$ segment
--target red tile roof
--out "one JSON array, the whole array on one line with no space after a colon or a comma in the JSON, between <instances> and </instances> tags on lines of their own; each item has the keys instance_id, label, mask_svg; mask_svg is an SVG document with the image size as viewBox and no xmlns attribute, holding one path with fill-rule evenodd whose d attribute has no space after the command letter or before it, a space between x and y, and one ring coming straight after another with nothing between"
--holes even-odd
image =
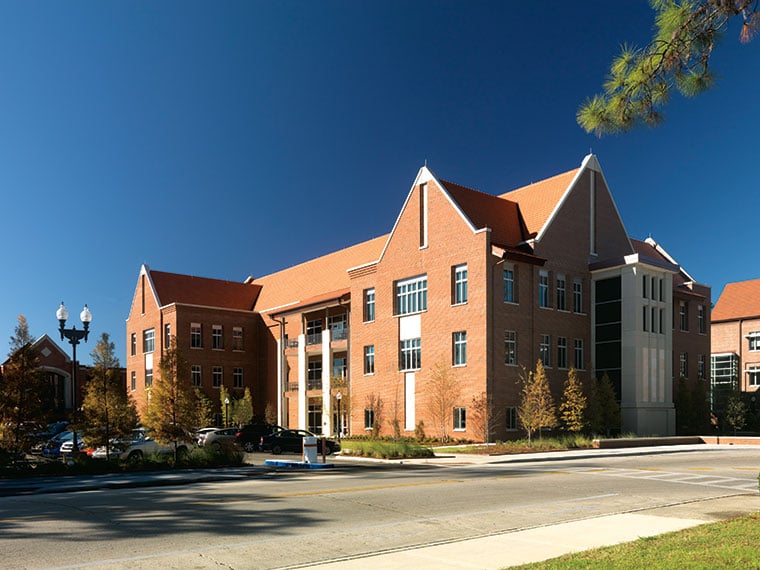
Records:
<instances>
[{"instance_id":1,"label":"red tile roof","mask_svg":"<svg viewBox=\"0 0 760 570\"><path fill-rule=\"evenodd\" d=\"M347 272L350 268L377 261L388 238L388 234L377 238L343 249L272 274L254 279L255 284L262 286L261 294L257 304L257 310L261 312L270 312L294 303L300 303L306 300L332 292L350 288L350 280Z\"/></svg>"},{"instance_id":2,"label":"red tile roof","mask_svg":"<svg viewBox=\"0 0 760 570\"><path fill-rule=\"evenodd\" d=\"M251 284L149 270L150 277L158 297L159 304L163 306L175 303L220 308L252 311L261 290L261 285Z\"/></svg>"},{"instance_id":3,"label":"red tile roof","mask_svg":"<svg viewBox=\"0 0 760 570\"><path fill-rule=\"evenodd\" d=\"M545 225L557 205L580 169L576 168L572 170L503 194L500 197L517 203L528 231L531 235L537 235Z\"/></svg>"},{"instance_id":4,"label":"red tile roof","mask_svg":"<svg viewBox=\"0 0 760 570\"><path fill-rule=\"evenodd\" d=\"M496 245L505 246L515 246L525 240L528 235L517 204L512 201L475 190L444 180L439 180L450 195L477 229L482 229L487 227L491 229L491 242Z\"/></svg>"},{"instance_id":5,"label":"red tile roof","mask_svg":"<svg viewBox=\"0 0 760 570\"><path fill-rule=\"evenodd\" d=\"M760 317L760 279L731 283L726 285L712 311L711 318L712 322L721 321Z\"/></svg>"}]
</instances>

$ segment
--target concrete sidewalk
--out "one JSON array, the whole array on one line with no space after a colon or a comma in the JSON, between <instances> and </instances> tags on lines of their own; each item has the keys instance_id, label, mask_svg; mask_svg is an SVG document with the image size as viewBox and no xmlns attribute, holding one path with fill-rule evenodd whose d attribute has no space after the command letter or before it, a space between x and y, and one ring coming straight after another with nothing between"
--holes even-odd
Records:
<instances>
[{"instance_id":1,"label":"concrete sidewalk","mask_svg":"<svg viewBox=\"0 0 760 570\"><path fill-rule=\"evenodd\" d=\"M490 536L423 547L395 551L372 556L357 557L317 566L321 568L345 570L360 567L366 570L388 570L412 566L416 570L462 569L466 568L492 570L546 560L566 554L633 541L642 538L680 530L760 511L760 495L748 495L744 494L724 497L685 505L597 517L498 534Z\"/></svg>"}]
</instances>

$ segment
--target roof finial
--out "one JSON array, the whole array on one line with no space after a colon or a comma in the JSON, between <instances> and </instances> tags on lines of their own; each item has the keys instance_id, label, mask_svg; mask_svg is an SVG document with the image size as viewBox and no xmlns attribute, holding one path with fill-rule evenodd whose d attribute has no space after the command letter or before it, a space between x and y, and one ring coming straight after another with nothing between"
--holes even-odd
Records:
<instances>
[{"instance_id":1,"label":"roof finial","mask_svg":"<svg viewBox=\"0 0 760 570\"><path fill-rule=\"evenodd\" d=\"M424 162L424 167L427 168L427 160L425 157Z\"/></svg>"}]
</instances>

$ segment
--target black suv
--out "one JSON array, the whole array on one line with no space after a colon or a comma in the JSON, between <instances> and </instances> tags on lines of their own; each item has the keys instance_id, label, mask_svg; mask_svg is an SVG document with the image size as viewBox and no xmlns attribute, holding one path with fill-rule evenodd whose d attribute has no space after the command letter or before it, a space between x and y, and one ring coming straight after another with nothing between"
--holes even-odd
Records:
<instances>
[{"instance_id":1,"label":"black suv","mask_svg":"<svg viewBox=\"0 0 760 570\"><path fill-rule=\"evenodd\" d=\"M255 424L249 424L242 426L236 434L235 442L247 452L258 451L261 437L274 433L283 429L282 427L275 425L260 423Z\"/></svg>"}]
</instances>

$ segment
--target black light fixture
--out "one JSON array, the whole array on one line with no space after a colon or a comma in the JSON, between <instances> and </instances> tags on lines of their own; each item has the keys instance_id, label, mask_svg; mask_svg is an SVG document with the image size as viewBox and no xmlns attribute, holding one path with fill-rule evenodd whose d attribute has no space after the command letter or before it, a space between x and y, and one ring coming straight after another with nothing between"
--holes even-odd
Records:
<instances>
[{"instance_id":1,"label":"black light fixture","mask_svg":"<svg viewBox=\"0 0 760 570\"><path fill-rule=\"evenodd\" d=\"M77 375L78 367L76 353L76 347L82 340L87 342L89 331L89 326L92 319L92 315L86 304L80 314L80 319L83 325L83 330L79 330L74 326L69 329L65 328L69 313L62 301L60 306L56 312L56 316L59 322L59 330L62 340L66 339L72 346L73 355L72 366L71 389L71 398L72 420L74 412L77 408ZM73 429L73 442L72 453L76 454L78 450L76 431Z\"/></svg>"}]
</instances>

